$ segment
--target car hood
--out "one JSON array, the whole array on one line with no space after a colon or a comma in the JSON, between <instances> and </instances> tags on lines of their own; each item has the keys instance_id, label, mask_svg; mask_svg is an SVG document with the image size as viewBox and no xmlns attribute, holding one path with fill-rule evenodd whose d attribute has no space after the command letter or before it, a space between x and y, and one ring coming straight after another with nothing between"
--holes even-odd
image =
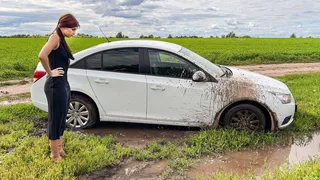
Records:
<instances>
[{"instance_id":1,"label":"car hood","mask_svg":"<svg viewBox=\"0 0 320 180\"><path fill-rule=\"evenodd\" d=\"M255 86L255 87L259 87L259 89L269 91L285 93L290 93L290 91L287 86L287 85L280 81L269 77L268 76L262 75L257 73L242 69L225 66L231 70L233 75L229 77L231 81L236 81L239 83L243 82L241 81L247 82L243 84L251 84Z\"/></svg>"}]
</instances>

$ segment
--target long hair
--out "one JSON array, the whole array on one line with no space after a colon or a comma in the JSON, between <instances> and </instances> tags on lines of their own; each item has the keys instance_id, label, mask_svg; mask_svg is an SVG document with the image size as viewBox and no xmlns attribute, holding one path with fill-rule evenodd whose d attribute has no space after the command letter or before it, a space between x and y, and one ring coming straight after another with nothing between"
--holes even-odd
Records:
<instances>
[{"instance_id":1,"label":"long hair","mask_svg":"<svg viewBox=\"0 0 320 180\"><path fill-rule=\"evenodd\" d=\"M67 48L67 53L70 59L74 60L74 58L71 52L72 52L70 48L66 42L65 38L60 28L73 28L80 27L79 23L75 17L71 14L68 13L61 16L60 17L56 28L55 29L61 40L65 48Z\"/></svg>"}]
</instances>

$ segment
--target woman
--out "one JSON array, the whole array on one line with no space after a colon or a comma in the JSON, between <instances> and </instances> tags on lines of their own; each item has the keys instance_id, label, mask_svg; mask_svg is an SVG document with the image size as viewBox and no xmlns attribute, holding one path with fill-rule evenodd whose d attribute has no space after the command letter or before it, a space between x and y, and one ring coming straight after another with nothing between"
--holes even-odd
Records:
<instances>
[{"instance_id":1,"label":"woman","mask_svg":"<svg viewBox=\"0 0 320 180\"><path fill-rule=\"evenodd\" d=\"M62 147L62 139L66 124L66 119L70 98L70 88L67 77L68 68L70 63L70 59L75 60L68 45L66 42L65 37L70 37L74 35L76 30L80 25L76 19L72 14L63 14L59 19L57 26L42 49L39 54L39 58L44 68L48 75L46 81L44 88L47 100L48 106L48 125L47 134L50 144L50 151L51 149L50 158L55 162L61 160L65 153Z\"/></svg>"}]
</instances>

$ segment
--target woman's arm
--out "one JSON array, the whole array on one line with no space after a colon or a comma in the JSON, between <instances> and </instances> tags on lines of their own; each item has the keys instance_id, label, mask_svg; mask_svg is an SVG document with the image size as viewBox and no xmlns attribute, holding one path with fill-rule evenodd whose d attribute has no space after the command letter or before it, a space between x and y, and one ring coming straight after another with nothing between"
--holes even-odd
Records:
<instances>
[{"instance_id":1,"label":"woman's arm","mask_svg":"<svg viewBox=\"0 0 320 180\"><path fill-rule=\"evenodd\" d=\"M53 70L51 70L49 64L49 60L48 56L52 50L56 49L59 45L59 36L56 34L52 34L49 39L43 47L40 52L38 56L38 57L41 62L41 63L45 70L49 75L49 76L54 77L59 76L63 76L64 72L62 67L59 67Z\"/></svg>"}]
</instances>

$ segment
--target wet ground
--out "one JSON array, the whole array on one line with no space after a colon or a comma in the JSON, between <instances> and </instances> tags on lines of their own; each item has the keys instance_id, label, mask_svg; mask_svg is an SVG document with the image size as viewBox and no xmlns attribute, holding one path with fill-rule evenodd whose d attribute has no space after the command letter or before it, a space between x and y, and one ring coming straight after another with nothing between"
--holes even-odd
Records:
<instances>
[{"instance_id":1,"label":"wet ground","mask_svg":"<svg viewBox=\"0 0 320 180\"><path fill-rule=\"evenodd\" d=\"M176 176L168 178L170 179L194 179L197 177L206 177L218 171L224 171L230 173L235 173L239 175L243 175L249 171L250 171L257 176L262 175L266 169L272 169L283 164L291 165L305 161L312 157L320 157L320 134L314 134L313 136L297 139L292 139L292 145L278 146L269 146L255 150L235 152L228 152L218 157L204 156L182 176ZM111 134L117 138L117 140L128 146L133 147L140 148L152 140L160 139L171 140L183 138L187 138L191 134L200 132L200 128L192 128L169 126L162 126L126 123L102 123L100 126L93 129L85 130L81 132L103 136ZM162 173L166 167L166 161L154 161L142 162L132 159L128 159L120 165L112 168L107 168L85 175L78 176L78 179L163 179Z\"/></svg>"},{"instance_id":2,"label":"wet ground","mask_svg":"<svg viewBox=\"0 0 320 180\"><path fill-rule=\"evenodd\" d=\"M239 175L244 175L249 171L258 176L262 175L266 170L272 170L277 167L281 165L291 166L308 160L316 158L320 158L320 134L315 133L312 137L305 138L304 140L298 139L300 140L295 139L291 145L281 146L269 146L262 149L251 151L229 152L223 155L218 158L214 158L206 157L202 158L199 164L192 168L187 172L187 176L192 179L196 177L203 176L207 176L212 173L219 171L231 172L235 173Z\"/></svg>"},{"instance_id":3,"label":"wet ground","mask_svg":"<svg viewBox=\"0 0 320 180\"><path fill-rule=\"evenodd\" d=\"M126 123L122 123L100 122L100 124L95 127L89 129L81 130L81 132L88 133L100 136L111 135L117 138L117 140L121 142L125 145L130 147L141 148L146 144L154 140L161 139L169 140L180 139L188 138L190 134L199 132L200 128L181 127L177 126L150 125L148 124Z\"/></svg>"}]
</instances>

